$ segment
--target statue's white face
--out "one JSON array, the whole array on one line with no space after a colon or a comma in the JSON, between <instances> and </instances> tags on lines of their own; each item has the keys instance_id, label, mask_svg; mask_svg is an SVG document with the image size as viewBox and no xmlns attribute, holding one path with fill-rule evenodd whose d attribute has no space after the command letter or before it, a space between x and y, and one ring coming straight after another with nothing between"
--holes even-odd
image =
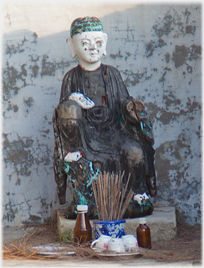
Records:
<instances>
[{"instance_id":1,"label":"statue's white face","mask_svg":"<svg viewBox=\"0 0 204 268\"><path fill-rule=\"evenodd\" d=\"M101 63L100 60L103 54L105 55L106 54L106 50L107 36L105 33L98 31L91 31L89 32L83 32L79 34L77 34L73 36L71 41L72 43L70 47L72 51L72 55L73 57L75 53L78 56L79 62L84 69L92 69L96 67Z\"/></svg>"}]
</instances>

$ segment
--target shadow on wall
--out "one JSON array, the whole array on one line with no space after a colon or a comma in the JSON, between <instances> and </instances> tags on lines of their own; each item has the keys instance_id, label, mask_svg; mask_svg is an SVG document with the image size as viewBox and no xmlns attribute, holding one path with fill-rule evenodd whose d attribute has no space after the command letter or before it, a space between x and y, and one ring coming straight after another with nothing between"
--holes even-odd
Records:
<instances>
[{"instance_id":1,"label":"shadow on wall","mask_svg":"<svg viewBox=\"0 0 204 268\"><path fill-rule=\"evenodd\" d=\"M201 141L200 137L201 101L201 5L139 5L134 8L119 12L100 18L109 37L107 48L107 56L103 59L103 63L113 65L119 69L130 93L134 97L144 102L154 122L155 144L156 153L155 164L157 173L158 195L154 202L165 202L176 205L190 224L200 223L201 217L200 207L201 201ZM52 209L58 205L52 162L54 146L52 124L52 112L58 103L62 79L66 71L77 65L77 59L72 59L66 41L69 31L38 38L37 33L25 30L6 33L3 38L3 98L4 102L3 151L4 163L3 172L4 176L3 219L5 225L16 225L21 222L28 223L41 223L49 220L52 215ZM67 189L68 203L71 198L71 189Z\"/></svg>"}]
</instances>

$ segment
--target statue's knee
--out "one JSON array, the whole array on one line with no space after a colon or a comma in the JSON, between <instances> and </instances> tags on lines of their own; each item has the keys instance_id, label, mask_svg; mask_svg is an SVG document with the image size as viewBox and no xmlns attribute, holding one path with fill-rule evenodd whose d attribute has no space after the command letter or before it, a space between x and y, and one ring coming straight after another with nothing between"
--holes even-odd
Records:
<instances>
[{"instance_id":1,"label":"statue's knee","mask_svg":"<svg viewBox=\"0 0 204 268\"><path fill-rule=\"evenodd\" d=\"M144 153L142 149L138 147L134 146L133 145L127 153L127 158L130 164L131 163L133 165L141 164L144 163Z\"/></svg>"},{"instance_id":2,"label":"statue's knee","mask_svg":"<svg viewBox=\"0 0 204 268\"><path fill-rule=\"evenodd\" d=\"M79 106L76 102L71 100L68 100L58 105L57 112L58 118L63 119L79 120L82 119L82 110L81 106Z\"/></svg>"},{"instance_id":3,"label":"statue's knee","mask_svg":"<svg viewBox=\"0 0 204 268\"><path fill-rule=\"evenodd\" d=\"M64 139L69 139L69 142L74 144L74 140L76 142L79 138L79 132L80 122L82 118L82 109L75 101L69 100L58 105L57 110L57 121L61 132Z\"/></svg>"},{"instance_id":4,"label":"statue's knee","mask_svg":"<svg viewBox=\"0 0 204 268\"><path fill-rule=\"evenodd\" d=\"M70 119L66 120L67 131L68 130L70 132L75 129L79 127L79 121L75 119Z\"/></svg>"}]
</instances>

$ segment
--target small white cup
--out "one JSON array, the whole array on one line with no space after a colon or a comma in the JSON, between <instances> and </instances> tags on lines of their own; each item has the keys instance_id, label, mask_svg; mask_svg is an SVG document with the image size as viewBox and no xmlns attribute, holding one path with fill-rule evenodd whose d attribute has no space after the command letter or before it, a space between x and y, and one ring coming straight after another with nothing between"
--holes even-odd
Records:
<instances>
[{"instance_id":1,"label":"small white cup","mask_svg":"<svg viewBox=\"0 0 204 268\"><path fill-rule=\"evenodd\" d=\"M138 242L135 236L130 234L128 235L126 235L122 236L122 238L125 248L126 251L134 251L138 249Z\"/></svg>"},{"instance_id":2,"label":"small white cup","mask_svg":"<svg viewBox=\"0 0 204 268\"><path fill-rule=\"evenodd\" d=\"M105 250L108 249L108 244L111 239L111 237L106 235L101 235L98 239L94 240L91 244L91 248L96 251L100 252Z\"/></svg>"},{"instance_id":3,"label":"small white cup","mask_svg":"<svg viewBox=\"0 0 204 268\"><path fill-rule=\"evenodd\" d=\"M108 246L108 250L113 251L118 253L125 252L125 249L124 244L122 238L113 238L109 241Z\"/></svg>"}]
</instances>

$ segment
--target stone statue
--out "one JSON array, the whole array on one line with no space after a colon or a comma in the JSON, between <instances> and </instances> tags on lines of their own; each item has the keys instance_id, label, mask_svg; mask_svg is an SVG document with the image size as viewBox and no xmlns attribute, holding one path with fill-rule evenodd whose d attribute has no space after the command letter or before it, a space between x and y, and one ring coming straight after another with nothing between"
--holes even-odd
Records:
<instances>
[{"instance_id":1,"label":"stone statue","mask_svg":"<svg viewBox=\"0 0 204 268\"><path fill-rule=\"evenodd\" d=\"M76 204L89 204L89 217L96 218L96 211L91 181L91 176L96 176L101 172L117 173L125 171L124 180L127 180L129 173L131 174L129 186L134 191L134 196L124 216L129 218L147 215L152 213L153 209L153 205L148 196L154 197L156 194L156 179L154 165L154 157L152 125L150 118L146 111L143 103L130 96L126 88L119 72L115 67L102 64L101 61L102 56L106 54L107 34L103 32L103 27L99 19L94 17L85 17L74 20L71 26L70 35L68 42L73 57L77 56L80 64L66 73L63 79L59 104L54 111L53 118L54 133L55 139L54 162L54 168L59 200L60 205L66 202L65 198L66 188L70 181L73 189L73 198L67 212L67 218L76 218Z\"/></svg>"}]
</instances>

